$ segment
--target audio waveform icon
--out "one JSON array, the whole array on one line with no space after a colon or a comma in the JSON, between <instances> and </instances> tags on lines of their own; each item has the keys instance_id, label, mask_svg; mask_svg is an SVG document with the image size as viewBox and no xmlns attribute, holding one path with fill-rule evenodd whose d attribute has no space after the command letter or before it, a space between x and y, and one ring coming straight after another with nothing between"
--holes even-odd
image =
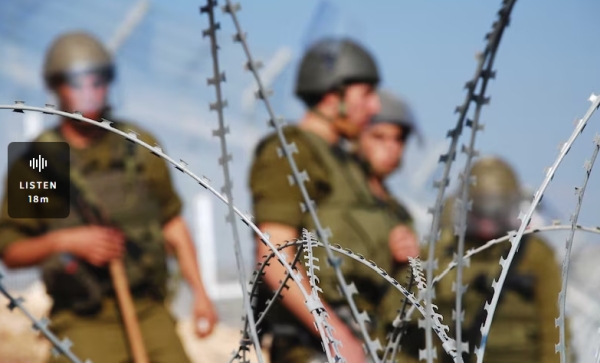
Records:
<instances>
[{"instance_id":1,"label":"audio waveform icon","mask_svg":"<svg viewBox=\"0 0 600 363\"><path fill-rule=\"evenodd\" d=\"M36 170L36 169L40 172L42 172L43 169L47 167L47 161L48 160L44 159L40 154L37 159L35 158L31 159L29 163L29 165L32 169Z\"/></svg>"}]
</instances>

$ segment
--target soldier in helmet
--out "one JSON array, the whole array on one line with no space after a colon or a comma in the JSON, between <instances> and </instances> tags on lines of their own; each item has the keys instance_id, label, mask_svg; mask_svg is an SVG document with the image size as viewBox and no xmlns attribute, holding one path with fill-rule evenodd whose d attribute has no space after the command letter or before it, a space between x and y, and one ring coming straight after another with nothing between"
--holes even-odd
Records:
<instances>
[{"instance_id":1,"label":"soldier in helmet","mask_svg":"<svg viewBox=\"0 0 600 363\"><path fill-rule=\"evenodd\" d=\"M557 300L561 287L561 274L552 249L546 242L536 235L528 235L523 238L506 278L487 342L485 357L485 362L559 362L559 355L555 353L555 345L559 340L559 330L555 326L555 320L559 315ZM490 240L506 235L508 231L517 230L520 225L518 215L521 203L524 199L520 184L514 171L508 163L499 157L482 157L473 163L470 175L475 177L475 184L470 186L469 196L473 204L467 218L465 251L478 247ZM507 255L510 243L496 245L472 257L463 270L463 285L468 286L463 298L464 316L462 338L469 343L469 354L462 354L466 362L475 362L474 346L480 346L481 328L487 314L484 308L485 301L490 301L493 293L492 282L498 279L500 272L499 260ZM456 252L458 238L455 233L454 225L458 214L455 205L456 196L451 196L446 202L443 213L441 238L436 247L436 257L439 261L440 270L446 267ZM437 284L435 303L443 317L450 317L455 307L455 293L453 287L456 277L455 268ZM450 356L440 350L443 361L452 362ZM454 335L454 321L450 321L450 335Z\"/></svg>"},{"instance_id":2,"label":"soldier in helmet","mask_svg":"<svg viewBox=\"0 0 600 363\"><path fill-rule=\"evenodd\" d=\"M307 111L298 124L285 126L284 133L288 143L294 142L299 152L292 155L300 171L306 170L310 180L304 184L315 205L322 226L331 230L330 243L339 244L361 254L388 271L394 261L387 248L394 221L370 191L366 174L348 145L357 138L373 116L380 111L380 103L376 88L380 78L378 68L372 55L358 43L348 38L326 38L314 43L303 56L296 79L296 94L306 105ZM298 186L289 184L288 177L292 172L287 160L278 156L279 140L274 133L261 141L256 149L250 173L250 183L255 220L261 230L269 233L271 242L277 244L300 238L302 230L317 231L309 213L303 213L299 206L303 199ZM282 299L276 303L266 316L273 339L270 353L272 362L309 362L326 359L312 315L305 305L303 297L294 283L288 283L289 289L284 290ZM315 248L313 252L320 262L318 274L322 297L337 338L342 341L341 354L350 362L366 362L362 340L344 297L340 294L334 270L326 265L327 257L323 248ZM348 281L353 281L360 293L355 299L360 309L371 315L370 332L375 334L377 321L374 317L377 304L388 284L369 268L351 259L345 259L341 270ZM284 275L283 266L271 262L265 271L262 293L267 295L277 288ZM271 251L258 239L256 245L257 260L262 261ZM311 290L306 276L302 281L307 292ZM305 275L303 265L298 264L298 269Z\"/></svg>"},{"instance_id":3,"label":"soldier in helmet","mask_svg":"<svg viewBox=\"0 0 600 363\"><path fill-rule=\"evenodd\" d=\"M193 316L205 325L196 331L201 337L210 334L217 320L215 309L203 287L190 234L181 215L182 203L174 190L166 163L146 150L126 141L120 136L86 123L64 118L57 126L42 133L35 142L67 142L70 146L70 170L61 169L65 161L49 156L47 169L58 178L70 174L71 196L69 217L62 219L38 218L15 219L9 217L6 192L0 216L0 256L7 267L14 268L41 265L43 279L53 303L50 329L61 338L67 338L73 342L72 351L83 360L88 358L97 363L131 361L127 339L107 265L110 261L121 258L124 262L127 278L148 356L152 362L190 362L175 330L175 321L165 305L167 271L166 250L173 251L178 258L181 270L194 292ZM51 45L45 61L44 76L47 87L57 95L60 109L71 113L77 111L86 117L97 120L105 118L116 122L113 126L125 132L131 130L138 133L141 139L151 144L157 141L151 134L129 122L115 120L106 105L109 86L115 75L113 60L107 49L92 35L82 32L70 32L61 36ZM22 180L29 180L26 155L36 149L30 149L11 164L9 171L23 176ZM23 205L33 217L38 210Z\"/></svg>"},{"instance_id":4,"label":"soldier in helmet","mask_svg":"<svg viewBox=\"0 0 600 363\"><path fill-rule=\"evenodd\" d=\"M395 257L390 274L398 281L404 282L410 273L407 261L408 257L417 257L419 253L419 244L417 235L414 229L414 220L407 208L391 194L386 181L392 174L401 168L405 146L411 137L416 136L421 143L422 138L412 111L406 102L389 90L379 89L379 94L381 105L381 110L372 120L357 140L357 154L369 177L369 187L382 206L388 210L390 218L397 223L391 232L391 237L388 242L391 255ZM396 289L390 286L378 306L378 316L380 323L380 338L387 338L388 333L393 329L393 323L403 302L404 296ZM413 334L411 328L404 331L400 344L402 348L400 353L402 362L409 361L411 354L415 356L419 353L414 350L410 340ZM413 356L412 361L418 361Z\"/></svg>"}]
</instances>

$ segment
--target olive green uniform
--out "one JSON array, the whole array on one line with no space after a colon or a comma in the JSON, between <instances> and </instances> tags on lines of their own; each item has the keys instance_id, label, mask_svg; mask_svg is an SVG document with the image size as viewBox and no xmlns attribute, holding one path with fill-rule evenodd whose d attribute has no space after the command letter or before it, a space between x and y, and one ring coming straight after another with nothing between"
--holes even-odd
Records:
<instances>
[{"instance_id":1,"label":"olive green uniform","mask_svg":"<svg viewBox=\"0 0 600 363\"><path fill-rule=\"evenodd\" d=\"M189 362L175 330L175 322L165 304L167 274L165 244L162 226L181 212L182 204L172 186L166 163L146 149L127 141L123 137L108 131L101 139L84 149L71 148L71 175L90 205L100 208L127 237L127 250L124 261L145 345L152 362ZM111 363L131 361L125 330L122 323L107 268L97 268L79 260L79 268L85 268L92 276L102 291L98 306L85 312L75 309L73 304L79 299L77 289L68 273L56 274L61 265L60 255L53 255L42 263L42 274L49 294L53 300L50 329L61 339L67 337L73 342L72 350L81 360L90 359L95 363ZM11 244L52 231L86 224L77 208L71 205L69 217L64 219L13 219L8 216L7 199L5 195L0 216L0 257ZM152 135L128 123L121 122L114 125L123 131L132 130L139 134L140 138L151 145L157 142ZM64 141L58 130L54 129L43 133L36 141ZM11 166L11 172L18 173L27 181L26 160L20 159ZM62 356L52 361L67 362L66 358Z\"/></svg>"},{"instance_id":2,"label":"olive green uniform","mask_svg":"<svg viewBox=\"0 0 600 363\"><path fill-rule=\"evenodd\" d=\"M559 354L555 353L555 345L559 340L559 331L554 322L559 314L557 301L561 286L560 271L552 250L542 239L533 235L524 237L518 253L524 254L514 260L514 275L504 282L502 299L496 310L488 338L485 355L485 362L535 362L544 363L559 362ZM464 312L463 331L472 330L471 346L480 344L480 327L483 322L475 321L486 300L491 301L490 291L492 282L500 273L499 261L502 256L506 257L510 243L500 243L470 258L469 265L463 267L463 284L468 286L463 298L463 308ZM441 238L436 247L436 255L440 272L452 261L457 241L448 211L452 210L453 198L446 206ZM434 301L443 317L451 317L455 304L455 293L452 288L456 280L456 269L454 269L436 285L436 297ZM465 252L481 245L483 241L465 240ZM453 338L455 333L454 321L448 318L443 322L450 327L450 334ZM451 358L440 349L437 355L450 363ZM475 362L476 356L471 353L469 362ZM463 332L463 341L468 339Z\"/></svg>"},{"instance_id":3,"label":"olive green uniform","mask_svg":"<svg viewBox=\"0 0 600 363\"><path fill-rule=\"evenodd\" d=\"M329 243L340 245L362 255L388 272L393 270L393 261L388 245L388 235L393 227L408 220L399 220L397 212L387 204L377 200L370 191L364 170L357 160L338 146L329 145L326 141L314 134L294 126L286 126L284 131L287 141L296 145L298 152L293 155L299 171L306 170L310 180L304 184L311 199L315 201L317 213L324 228L329 227L332 233ZM267 222L296 227L300 233L303 228L314 232L315 228L310 213L302 213L300 205L303 201L299 187L289 184L288 176L292 173L286 157L278 157L279 141L275 134L263 139L257 148L250 175L250 183L256 225ZM308 362L312 358L324 354L319 340L310 333L278 303L269 312L266 319L274 336L271 358L273 362ZM355 298L360 310L365 310L372 317L370 327L372 334L378 334L386 323L378 316L386 316L376 309L390 285L370 268L350 258L345 258L341 268L348 282L354 282L360 292ZM323 291L322 298L330 304L344 320L347 315L349 326L352 319L344 299L340 294L333 268L326 266L327 257L324 248L317 248L312 251L320 264L318 272L320 286ZM402 284L408 272L406 266L402 266L396 274ZM402 297L398 297L395 309L400 307Z\"/></svg>"}]
</instances>

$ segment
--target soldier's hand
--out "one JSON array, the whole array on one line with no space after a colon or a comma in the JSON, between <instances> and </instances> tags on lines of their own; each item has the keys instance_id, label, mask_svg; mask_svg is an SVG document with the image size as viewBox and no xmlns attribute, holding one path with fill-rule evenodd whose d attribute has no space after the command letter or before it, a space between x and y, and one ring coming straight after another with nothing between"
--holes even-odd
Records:
<instances>
[{"instance_id":1,"label":"soldier's hand","mask_svg":"<svg viewBox=\"0 0 600 363\"><path fill-rule=\"evenodd\" d=\"M198 337L203 338L210 335L214 329L218 321L218 316L213 303L205 293L197 293L194 299L193 316L195 324L195 331Z\"/></svg>"},{"instance_id":2,"label":"soldier's hand","mask_svg":"<svg viewBox=\"0 0 600 363\"><path fill-rule=\"evenodd\" d=\"M62 250L69 252L76 256L85 260L95 266L102 266L113 260L122 256L124 248L125 237L122 232L116 229L99 226L82 226L56 231L56 237L62 246Z\"/></svg>"},{"instance_id":3,"label":"soldier's hand","mask_svg":"<svg viewBox=\"0 0 600 363\"><path fill-rule=\"evenodd\" d=\"M411 229L404 225L399 225L392 229L389 236L389 245L390 251L395 261L402 263L407 262L409 257L417 257L420 252L419 243L417 237Z\"/></svg>"}]
</instances>

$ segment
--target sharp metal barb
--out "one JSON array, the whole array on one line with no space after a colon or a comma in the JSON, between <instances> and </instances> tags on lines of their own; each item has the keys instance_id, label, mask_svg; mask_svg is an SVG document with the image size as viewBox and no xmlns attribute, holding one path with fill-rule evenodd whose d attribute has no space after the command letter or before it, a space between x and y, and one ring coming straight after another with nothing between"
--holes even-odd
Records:
<instances>
[{"instance_id":1,"label":"sharp metal barb","mask_svg":"<svg viewBox=\"0 0 600 363\"><path fill-rule=\"evenodd\" d=\"M590 177L591 172L597 157L600 146L597 141L599 135L596 135L591 159L585 163L584 167L585 171L584 178L582 185L577 191L577 202L575 210L571 219L572 223L570 233L567 239L566 244L562 267L562 285L558 300L560 311L556 324L559 329L559 341L556 346L556 350L560 355L560 359L561 363L566 363L566 338L565 334L566 324L565 320L566 316L566 301L567 285L572 245L577 227L577 223L587 185Z\"/></svg>"}]
</instances>

